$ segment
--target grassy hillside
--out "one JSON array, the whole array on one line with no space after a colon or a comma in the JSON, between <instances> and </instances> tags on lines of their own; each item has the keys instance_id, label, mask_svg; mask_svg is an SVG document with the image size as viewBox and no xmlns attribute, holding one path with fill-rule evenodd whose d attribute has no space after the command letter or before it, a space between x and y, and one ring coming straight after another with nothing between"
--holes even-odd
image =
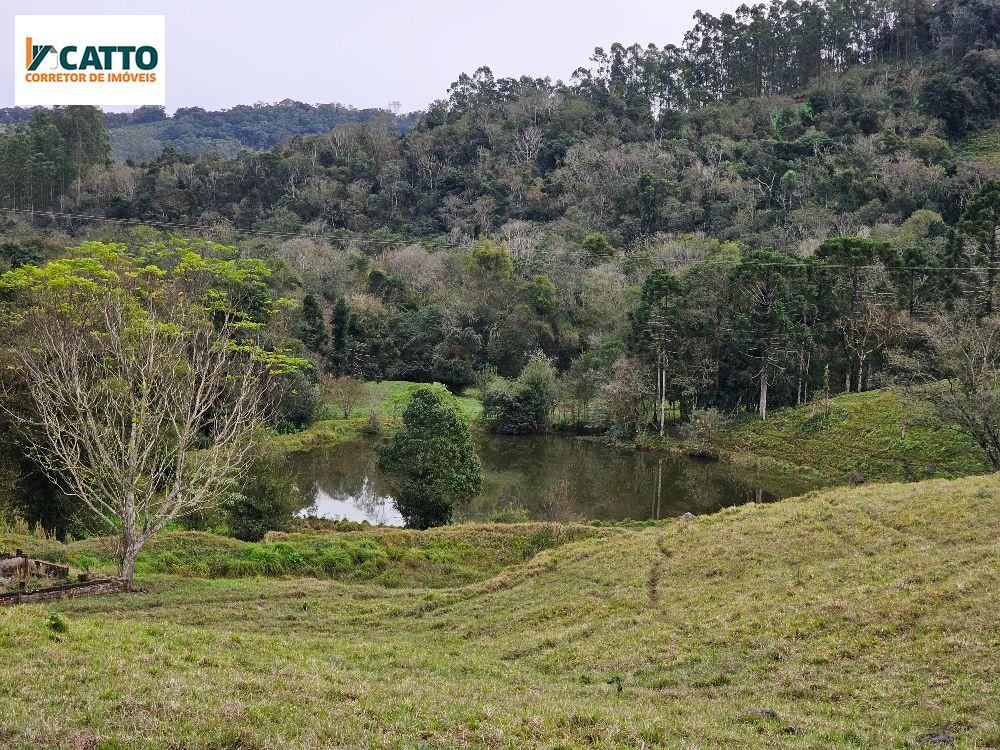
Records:
<instances>
[{"instance_id":1,"label":"grassy hillside","mask_svg":"<svg viewBox=\"0 0 1000 750\"><path fill-rule=\"evenodd\" d=\"M308 530L295 533L270 532L262 543L250 543L202 532L182 531L166 532L152 539L137 561L137 576L166 572L184 577L227 578L305 576L355 582L369 582L388 587L419 586L433 588L465 584L495 575L508 566L522 562L543 550L578 539L610 533L592 526L542 523L443 527L421 532L402 528L374 527L347 522L327 524L339 528L334 531ZM94 538L63 545L53 541L0 533L0 550L30 549L51 562L69 563L74 569L111 573L115 571L115 552L105 539Z\"/></svg>"},{"instance_id":2,"label":"grassy hillside","mask_svg":"<svg viewBox=\"0 0 1000 750\"><path fill-rule=\"evenodd\" d=\"M146 576L150 593L0 610L0 694L32 697L6 703L0 739L14 747L189 748L383 747L388 748L903 748L950 737L959 748L995 748L1000 741L1000 641L996 613L1000 608L1000 476L960 480L836 489L766 506L749 506L691 520L620 529L550 548L487 579L452 589L389 588L312 579L203 579L166 575ZM59 609L70 619L67 633L46 628L49 612ZM485 527L449 529L476 546Z\"/></svg>"},{"instance_id":3,"label":"grassy hillside","mask_svg":"<svg viewBox=\"0 0 1000 750\"><path fill-rule=\"evenodd\" d=\"M829 414L824 414L820 404L775 410L764 423L758 419L745 420L719 438L719 444L724 451L742 462L760 460L807 468L827 476L855 481L890 481L963 476L988 471L982 450L959 427L941 422L928 403L905 402L897 393L882 390L833 397Z\"/></svg>"},{"instance_id":4,"label":"grassy hillside","mask_svg":"<svg viewBox=\"0 0 1000 750\"><path fill-rule=\"evenodd\" d=\"M401 414L415 389L431 387L448 396L460 413L470 422L481 414L481 403L475 398L468 396L451 396L445 387L439 384L416 383L407 381L387 381L367 384L370 398L351 410L347 419L343 419L343 413L337 406L327 405L319 419L302 432L274 437L274 444L283 450L293 452L319 447L327 447L359 437L371 411L375 412L384 425L391 426L399 421Z\"/></svg>"}]
</instances>

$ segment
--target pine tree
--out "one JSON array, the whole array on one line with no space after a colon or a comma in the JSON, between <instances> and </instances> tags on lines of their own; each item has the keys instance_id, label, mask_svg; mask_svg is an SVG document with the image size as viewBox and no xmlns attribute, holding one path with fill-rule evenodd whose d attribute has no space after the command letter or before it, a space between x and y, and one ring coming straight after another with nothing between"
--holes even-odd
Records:
<instances>
[{"instance_id":1,"label":"pine tree","mask_svg":"<svg viewBox=\"0 0 1000 750\"><path fill-rule=\"evenodd\" d=\"M339 377L348 373L348 354L352 336L356 326L356 318L343 297L336 300L330 321L330 349L328 355L327 369L335 375Z\"/></svg>"},{"instance_id":2,"label":"pine tree","mask_svg":"<svg viewBox=\"0 0 1000 750\"><path fill-rule=\"evenodd\" d=\"M299 337L312 352L325 356L329 341L328 332L323 317L322 311L314 295L308 293L303 299L301 314Z\"/></svg>"}]
</instances>

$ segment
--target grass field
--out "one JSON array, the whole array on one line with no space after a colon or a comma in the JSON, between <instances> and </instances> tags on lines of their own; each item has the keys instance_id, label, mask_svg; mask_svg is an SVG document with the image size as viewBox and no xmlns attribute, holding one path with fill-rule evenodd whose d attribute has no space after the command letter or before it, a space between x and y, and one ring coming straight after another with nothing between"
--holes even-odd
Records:
<instances>
[{"instance_id":1,"label":"grass field","mask_svg":"<svg viewBox=\"0 0 1000 750\"><path fill-rule=\"evenodd\" d=\"M719 446L728 456L742 463L780 463L790 467L802 467L836 479L856 481L908 481L942 477L951 478L986 472L988 468L982 451L969 436L953 425L942 423L928 403L906 402L895 392L880 390L833 397L828 416L818 403L772 411L766 421L747 419L721 436Z\"/></svg>"},{"instance_id":2,"label":"grass field","mask_svg":"<svg viewBox=\"0 0 1000 750\"><path fill-rule=\"evenodd\" d=\"M291 452L304 451L319 447L328 447L359 438L370 413L374 412L385 426L391 427L399 421L403 410L414 390L429 387L447 395L458 410L470 422L481 414L481 404L476 398L468 396L453 396L440 384L417 383L406 381L381 381L377 383L368 383L369 397L349 412L348 418L343 418L343 412L332 405L325 406L318 420L301 432L285 435L278 435L273 438L273 444L282 450Z\"/></svg>"},{"instance_id":3,"label":"grass field","mask_svg":"<svg viewBox=\"0 0 1000 750\"><path fill-rule=\"evenodd\" d=\"M484 567L465 585L430 588L416 580L401 587L311 578L204 578L160 573L142 577L150 592L0 610L0 695L4 696L0 742L12 748L667 748L907 748L950 738L959 749L1000 746L1000 475L829 490L766 506L747 506L692 520L596 530L594 536L566 536L526 560L501 552L504 527L457 527L443 531L504 566L497 574ZM46 625L57 609L69 620L65 633ZM55 542L38 542L56 554Z\"/></svg>"},{"instance_id":4,"label":"grass field","mask_svg":"<svg viewBox=\"0 0 1000 750\"><path fill-rule=\"evenodd\" d=\"M345 581L375 583L385 587L420 587L433 588L460 585L491 577L510 565L521 563L541 551L570 541L610 533L605 529L579 524L523 523L510 525L446 526L421 532L408 529L370 526L344 522L336 532L307 530L294 533L270 532L263 542L253 543L197 531L170 531L153 537L137 561L137 575L170 573L186 577L217 578L280 577L305 576ZM93 538L66 544L24 536L0 533L0 550L29 549L48 561L69 564L75 569L112 574L117 570L114 552L107 539Z\"/></svg>"}]
</instances>

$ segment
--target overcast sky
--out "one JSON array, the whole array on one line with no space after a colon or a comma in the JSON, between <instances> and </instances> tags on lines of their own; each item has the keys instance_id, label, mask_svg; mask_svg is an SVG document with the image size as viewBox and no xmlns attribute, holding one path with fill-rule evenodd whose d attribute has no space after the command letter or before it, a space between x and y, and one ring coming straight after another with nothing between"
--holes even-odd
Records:
<instances>
[{"instance_id":1,"label":"overcast sky","mask_svg":"<svg viewBox=\"0 0 1000 750\"><path fill-rule=\"evenodd\" d=\"M12 43L14 14L154 13L167 15L167 109L197 105L210 109L289 98L307 102L339 102L359 107L384 106L398 100L403 111L416 110L445 95L449 84L460 74L488 64L498 76L526 74L568 80L574 69L587 62L594 47L613 43L680 43L696 8L716 13L736 8L740 0L474 0L277 0L5 0L0 16L0 38ZM13 105L12 56L10 49L0 56L0 107Z\"/></svg>"}]
</instances>

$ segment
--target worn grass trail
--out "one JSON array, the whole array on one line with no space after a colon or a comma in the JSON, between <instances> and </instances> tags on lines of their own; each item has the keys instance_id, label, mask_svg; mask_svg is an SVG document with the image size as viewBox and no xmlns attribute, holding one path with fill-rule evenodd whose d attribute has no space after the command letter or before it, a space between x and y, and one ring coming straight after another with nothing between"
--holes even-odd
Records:
<instances>
[{"instance_id":1,"label":"worn grass trail","mask_svg":"<svg viewBox=\"0 0 1000 750\"><path fill-rule=\"evenodd\" d=\"M993 477L832 490L767 506L750 506L709 516L569 541L495 575L457 588L390 588L312 579L197 579L160 575L148 578L149 594L63 603L71 628L61 636L45 629L49 607L0 610L0 693L5 699L0 739L13 747L192 748L384 747L401 748L718 748L914 748L922 736L945 732L962 749L1000 745L1000 547L1000 477Z\"/></svg>"}]
</instances>

